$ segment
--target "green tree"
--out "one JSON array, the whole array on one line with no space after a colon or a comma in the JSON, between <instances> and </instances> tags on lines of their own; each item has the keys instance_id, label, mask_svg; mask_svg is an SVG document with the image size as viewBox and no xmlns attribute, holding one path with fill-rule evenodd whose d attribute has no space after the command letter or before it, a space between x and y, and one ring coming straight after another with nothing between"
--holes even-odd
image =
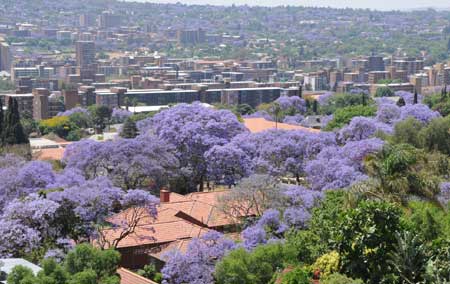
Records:
<instances>
[{"instance_id":1,"label":"green tree","mask_svg":"<svg viewBox=\"0 0 450 284\"><path fill-rule=\"evenodd\" d=\"M347 210L343 217L343 222L339 224L338 233L335 240L337 249L341 258L342 269L345 274L362 279L371 284L379 284L385 275L389 274L392 270L391 265L387 262L389 253L394 252L394 245L396 241L396 233L402 231L400 220L401 213L397 206L385 202L365 201L361 201L356 208Z\"/></svg>"},{"instance_id":2,"label":"green tree","mask_svg":"<svg viewBox=\"0 0 450 284\"><path fill-rule=\"evenodd\" d=\"M286 272L282 272L279 274L281 274L276 282L276 283L285 284L309 284L311 283L309 274L308 273L304 268L300 267L295 267L295 268Z\"/></svg>"},{"instance_id":3,"label":"green tree","mask_svg":"<svg viewBox=\"0 0 450 284\"><path fill-rule=\"evenodd\" d=\"M3 132L3 143L7 145L29 144L28 138L25 133L21 124L17 100L10 98L8 102L8 109L5 116Z\"/></svg>"},{"instance_id":4,"label":"green tree","mask_svg":"<svg viewBox=\"0 0 450 284\"><path fill-rule=\"evenodd\" d=\"M390 97L394 95L394 92L388 87L386 86L384 87L385 86L377 88L377 89L375 93L375 97Z\"/></svg>"},{"instance_id":5,"label":"green tree","mask_svg":"<svg viewBox=\"0 0 450 284\"><path fill-rule=\"evenodd\" d=\"M450 116L443 118L437 118L431 121L428 126L423 129L420 133L420 138L425 148L430 151L436 150L441 152L444 154L450 155Z\"/></svg>"},{"instance_id":6,"label":"green tree","mask_svg":"<svg viewBox=\"0 0 450 284\"><path fill-rule=\"evenodd\" d=\"M121 137L129 139L131 138L135 138L138 134L138 130L135 122L130 118L128 118L125 122L123 126L122 130L120 134Z\"/></svg>"},{"instance_id":7,"label":"green tree","mask_svg":"<svg viewBox=\"0 0 450 284\"><path fill-rule=\"evenodd\" d=\"M7 282L9 284L21 284L21 281L26 278L33 277L34 275L32 270L31 269L21 265L17 265L19 266L15 266L9 274L8 273Z\"/></svg>"},{"instance_id":8,"label":"green tree","mask_svg":"<svg viewBox=\"0 0 450 284\"><path fill-rule=\"evenodd\" d=\"M436 202L436 195L439 191L439 187L440 177L436 175L436 169L433 165L436 159L429 159L433 157L416 148L408 144L386 144L379 153L366 157L366 169L375 182L373 186L373 192L368 194L376 197L401 203L405 205L411 196L415 196Z\"/></svg>"},{"instance_id":9,"label":"green tree","mask_svg":"<svg viewBox=\"0 0 450 284\"><path fill-rule=\"evenodd\" d=\"M425 244L418 238L416 234L408 231L404 231L396 234L397 241L392 252L390 252L388 262L394 269L394 274L400 277L398 283L402 284L421 283L424 279L428 257L427 256Z\"/></svg>"},{"instance_id":10,"label":"green tree","mask_svg":"<svg viewBox=\"0 0 450 284\"><path fill-rule=\"evenodd\" d=\"M102 130L104 129L111 118L112 112L112 110L106 106L91 106L90 109L92 117L92 120L94 125L97 130Z\"/></svg>"},{"instance_id":11,"label":"green tree","mask_svg":"<svg viewBox=\"0 0 450 284\"><path fill-rule=\"evenodd\" d=\"M327 125L324 130L331 130L340 128L349 123L353 117L359 116L363 116L367 117L374 116L376 112L376 107L374 106L354 105L356 106L349 106L341 108L335 111L333 118Z\"/></svg>"},{"instance_id":12,"label":"green tree","mask_svg":"<svg viewBox=\"0 0 450 284\"><path fill-rule=\"evenodd\" d=\"M236 112L241 115L248 115L254 113L255 111L250 105L246 104L238 104L235 108L235 112Z\"/></svg>"},{"instance_id":13,"label":"green tree","mask_svg":"<svg viewBox=\"0 0 450 284\"><path fill-rule=\"evenodd\" d=\"M419 136L419 133L423 127L423 123L412 117L406 119L397 123L394 128L394 133L392 138L393 142L398 144L405 143L411 144L415 147L419 148L422 146L422 142Z\"/></svg>"},{"instance_id":14,"label":"green tree","mask_svg":"<svg viewBox=\"0 0 450 284\"><path fill-rule=\"evenodd\" d=\"M322 284L364 284L362 280L355 280L346 276L346 275L341 274L337 273L335 273L326 277L319 282Z\"/></svg>"},{"instance_id":15,"label":"green tree","mask_svg":"<svg viewBox=\"0 0 450 284\"><path fill-rule=\"evenodd\" d=\"M277 271L287 266L287 265L295 263L295 257L292 251L282 244L278 243L279 244L273 244L258 246L254 251L249 252L242 248L233 251L222 259L216 266L215 275L218 284L234 284L238 283L243 284L264 284L269 283Z\"/></svg>"},{"instance_id":16,"label":"green tree","mask_svg":"<svg viewBox=\"0 0 450 284\"><path fill-rule=\"evenodd\" d=\"M97 284L97 276L94 270L90 269L83 271L74 274L68 282L68 284Z\"/></svg>"}]
</instances>

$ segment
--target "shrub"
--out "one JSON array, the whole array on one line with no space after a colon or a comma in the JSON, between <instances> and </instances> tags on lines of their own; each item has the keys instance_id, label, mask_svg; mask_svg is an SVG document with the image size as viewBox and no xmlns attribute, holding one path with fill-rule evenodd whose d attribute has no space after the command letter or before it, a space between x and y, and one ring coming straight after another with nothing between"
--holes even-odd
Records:
<instances>
[{"instance_id":1,"label":"shrub","mask_svg":"<svg viewBox=\"0 0 450 284\"><path fill-rule=\"evenodd\" d=\"M312 267L314 271L319 270L321 276L328 276L331 274L339 271L339 266L340 258L338 252L334 251L332 251L318 258L312 266Z\"/></svg>"},{"instance_id":2,"label":"shrub","mask_svg":"<svg viewBox=\"0 0 450 284\"><path fill-rule=\"evenodd\" d=\"M362 280L355 280L346 276L342 274L336 273L334 273L323 279L321 279L320 283L323 284L364 284Z\"/></svg>"}]
</instances>

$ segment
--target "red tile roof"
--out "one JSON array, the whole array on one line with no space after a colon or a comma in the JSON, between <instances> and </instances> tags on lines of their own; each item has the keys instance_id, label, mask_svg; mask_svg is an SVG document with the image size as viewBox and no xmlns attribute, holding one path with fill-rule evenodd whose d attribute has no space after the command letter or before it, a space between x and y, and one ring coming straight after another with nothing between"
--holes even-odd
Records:
<instances>
[{"instance_id":1,"label":"red tile roof","mask_svg":"<svg viewBox=\"0 0 450 284\"><path fill-rule=\"evenodd\" d=\"M320 130L301 126L283 123L276 123L272 121L269 121L263 118L245 118L244 121L244 125L251 131L249 132L256 133L261 132L272 129L291 130L302 130L310 132L320 132Z\"/></svg>"},{"instance_id":2,"label":"red tile roof","mask_svg":"<svg viewBox=\"0 0 450 284\"><path fill-rule=\"evenodd\" d=\"M170 193L170 202L161 203L158 207L158 217L155 219L148 215L147 211L141 208L131 208L114 215L107 220L118 227L105 230L104 233L109 241L116 239L121 232L120 225L129 220L137 214L142 214L141 219L133 234L128 236L119 242L118 248L131 247L153 244L160 244L188 239L193 237L197 237L206 232L211 228L222 226L235 224L235 221L230 218L217 207L219 197L227 193L227 191L222 191L200 192L190 194L185 196L174 193Z\"/></svg>"},{"instance_id":3,"label":"red tile roof","mask_svg":"<svg viewBox=\"0 0 450 284\"><path fill-rule=\"evenodd\" d=\"M63 157L65 149L63 148L50 148L46 149L42 149L37 152L34 154L34 158L37 160L45 161L52 160L61 160Z\"/></svg>"},{"instance_id":4,"label":"red tile roof","mask_svg":"<svg viewBox=\"0 0 450 284\"><path fill-rule=\"evenodd\" d=\"M117 271L121 278L120 284L157 284L157 283L153 281L143 277L127 269L123 268L119 268Z\"/></svg>"}]
</instances>

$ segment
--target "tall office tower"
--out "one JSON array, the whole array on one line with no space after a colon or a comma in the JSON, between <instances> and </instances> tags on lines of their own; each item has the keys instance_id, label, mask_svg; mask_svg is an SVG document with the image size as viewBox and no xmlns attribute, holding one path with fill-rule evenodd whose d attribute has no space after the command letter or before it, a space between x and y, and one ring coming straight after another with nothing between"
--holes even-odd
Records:
<instances>
[{"instance_id":1,"label":"tall office tower","mask_svg":"<svg viewBox=\"0 0 450 284\"><path fill-rule=\"evenodd\" d=\"M87 67L95 63L95 45L93 41L77 41L76 44L76 59L77 65L81 68Z\"/></svg>"},{"instance_id":2,"label":"tall office tower","mask_svg":"<svg viewBox=\"0 0 450 284\"><path fill-rule=\"evenodd\" d=\"M0 71L5 71L9 72L11 71L11 67L12 57L9 45L5 42L0 42Z\"/></svg>"}]
</instances>

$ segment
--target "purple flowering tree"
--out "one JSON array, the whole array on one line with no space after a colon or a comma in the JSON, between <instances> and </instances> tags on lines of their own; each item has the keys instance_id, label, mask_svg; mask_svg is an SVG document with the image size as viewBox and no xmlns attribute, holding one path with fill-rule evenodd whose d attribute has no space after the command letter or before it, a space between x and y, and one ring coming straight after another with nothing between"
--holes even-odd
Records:
<instances>
[{"instance_id":1,"label":"purple flowering tree","mask_svg":"<svg viewBox=\"0 0 450 284\"><path fill-rule=\"evenodd\" d=\"M3 180L0 184L0 212L1 212L5 204L16 198L25 197L29 194L38 192L38 191L47 187L47 185L54 181L55 177L51 164L46 162L34 161L26 163L19 159L9 156L7 161L3 159L4 167L0 168L0 180ZM10 163L17 160L17 164Z\"/></svg>"},{"instance_id":2,"label":"purple flowering tree","mask_svg":"<svg viewBox=\"0 0 450 284\"><path fill-rule=\"evenodd\" d=\"M166 110L162 111L153 117L152 124L152 131L161 139L167 143L175 146L182 171L192 180L194 187L198 187L198 190L202 191L207 177L207 162L204 154L214 146L219 146L227 144L233 137L248 130L241 124L233 113L227 110L216 110L197 104L188 105L186 104L181 104Z\"/></svg>"},{"instance_id":3,"label":"purple flowering tree","mask_svg":"<svg viewBox=\"0 0 450 284\"><path fill-rule=\"evenodd\" d=\"M222 182L230 187L236 184L236 182L244 177L249 176L252 172L253 167L251 161L245 152L230 143L222 146L215 146L213 147L205 153L205 158L207 162L208 179L218 183Z\"/></svg>"},{"instance_id":4,"label":"purple flowering tree","mask_svg":"<svg viewBox=\"0 0 450 284\"><path fill-rule=\"evenodd\" d=\"M61 218L59 221L60 230L75 240L81 240L89 238L94 232L96 228L96 224L100 224L104 223L106 217L110 215L120 202L123 192L121 189L113 186L112 182L105 177L100 177L88 181L78 186L68 187L60 191L48 191L47 198L61 205L59 214L67 218Z\"/></svg>"},{"instance_id":5,"label":"purple flowering tree","mask_svg":"<svg viewBox=\"0 0 450 284\"><path fill-rule=\"evenodd\" d=\"M313 190L324 190L345 188L355 183L366 179L367 177L363 168L363 159L368 155L381 151L383 144L382 140L374 138L357 141L351 141L342 147L329 147L323 150L315 159L308 162L306 166L307 179Z\"/></svg>"},{"instance_id":6,"label":"purple flowering tree","mask_svg":"<svg viewBox=\"0 0 450 284\"><path fill-rule=\"evenodd\" d=\"M182 284L186 283L195 284L214 284L213 272L214 273L215 264L223 258L226 254L226 253L235 248L235 243L231 240L226 238L221 234L215 231L209 231L200 237L192 240L189 244L186 252L184 253L176 250L168 253L165 257L167 259L166 264L162 270L164 283L171 284Z\"/></svg>"},{"instance_id":7,"label":"purple flowering tree","mask_svg":"<svg viewBox=\"0 0 450 284\"><path fill-rule=\"evenodd\" d=\"M444 182L440 184L440 192L438 196L438 200L445 206L447 206L450 200L450 182Z\"/></svg>"},{"instance_id":8,"label":"purple flowering tree","mask_svg":"<svg viewBox=\"0 0 450 284\"><path fill-rule=\"evenodd\" d=\"M255 224L248 227L243 231L241 235L244 247L248 250L252 250L258 245L267 243L273 241L281 240L285 232L290 228L301 229L306 228L311 217L311 211L318 203L323 196L321 192L311 190L302 186L290 185L282 185L279 193L283 198L284 202L273 208L266 210L259 220Z\"/></svg>"},{"instance_id":9,"label":"purple flowering tree","mask_svg":"<svg viewBox=\"0 0 450 284\"><path fill-rule=\"evenodd\" d=\"M414 104L414 94L410 92L404 91L397 91L396 93L395 91L395 96L402 98L403 98L404 102L405 100L406 105L410 105ZM423 99L423 96L419 94L418 97L418 103L421 103Z\"/></svg>"},{"instance_id":10,"label":"purple flowering tree","mask_svg":"<svg viewBox=\"0 0 450 284\"><path fill-rule=\"evenodd\" d=\"M243 150L252 161L256 173L260 173L283 177L290 176L296 178L298 182L304 173L304 166L306 161L311 159L327 146L336 144L334 134L332 133L312 133L304 131L291 131L272 130L264 132L251 134L244 134L236 136L230 144Z\"/></svg>"},{"instance_id":11,"label":"purple flowering tree","mask_svg":"<svg viewBox=\"0 0 450 284\"><path fill-rule=\"evenodd\" d=\"M113 123L121 123L125 122L126 119L133 115L132 112L129 111L125 109L118 108L114 108L112 111L111 120L112 118Z\"/></svg>"},{"instance_id":12,"label":"purple flowering tree","mask_svg":"<svg viewBox=\"0 0 450 284\"><path fill-rule=\"evenodd\" d=\"M300 113L301 114L306 112L306 104L305 100L297 96L281 96L275 101L280 107L283 112L287 114L291 114L292 115L296 113Z\"/></svg>"},{"instance_id":13,"label":"purple flowering tree","mask_svg":"<svg viewBox=\"0 0 450 284\"><path fill-rule=\"evenodd\" d=\"M126 189L130 189L148 187L152 185L158 187L162 184L166 184L169 177L178 166L178 159L173 155L174 150L172 146L151 135L145 135L132 139L127 139L104 142L102 143L89 140L83 140L68 146L65 153L64 161L69 169L76 169L82 172L86 178L90 179L101 176L107 176L113 181L115 185Z\"/></svg>"},{"instance_id":14,"label":"purple flowering tree","mask_svg":"<svg viewBox=\"0 0 450 284\"><path fill-rule=\"evenodd\" d=\"M367 139L373 136L378 132L382 132L388 134L392 133L393 130L392 127L384 123L378 122L375 118L361 117L354 117L348 125L343 128L339 131L338 138L341 142L350 141L355 141Z\"/></svg>"},{"instance_id":15,"label":"purple flowering tree","mask_svg":"<svg viewBox=\"0 0 450 284\"><path fill-rule=\"evenodd\" d=\"M397 121L400 119L401 112L401 108L397 106L398 105L392 103L392 104L383 103L378 105L377 113L376 114L376 118L379 122L387 124L392 125Z\"/></svg>"},{"instance_id":16,"label":"purple flowering tree","mask_svg":"<svg viewBox=\"0 0 450 284\"><path fill-rule=\"evenodd\" d=\"M80 107L76 107L69 110L67 110L63 112L60 112L56 115L59 116L70 116L76 113L80 113L85 115L90 116L90 114L88 110L84 108Z\"/></svg>"},{"instance_id":17,"label":"purple flowering tree","mask_svg":"<svg viewBox=\"0 0 450 284\"><path fill-rule=\"evenodd\" d=\"M4 258L7 257L20 257L34 249L38 247L41 243L41 237L37 231L27 226L22 224L16 220L6 220L0 219L0 235L3 237L0 241L0 257Z\"/></svg>"},{"instance_id":18,"label":"purple flowering tree","mask_svg":"<svg viewBox=\"0 0 450 284\"><path fill-rule=\"evenodd\" d=\"M429 122L435 118L440 117L440 116L439 112L431 110L428 106L418 103L420 104L409 104L401 108L401 111L400 120L404 120L408 118L408 117L412 117L425 124L429 123Z\"/></svg>"}]
</instances>

